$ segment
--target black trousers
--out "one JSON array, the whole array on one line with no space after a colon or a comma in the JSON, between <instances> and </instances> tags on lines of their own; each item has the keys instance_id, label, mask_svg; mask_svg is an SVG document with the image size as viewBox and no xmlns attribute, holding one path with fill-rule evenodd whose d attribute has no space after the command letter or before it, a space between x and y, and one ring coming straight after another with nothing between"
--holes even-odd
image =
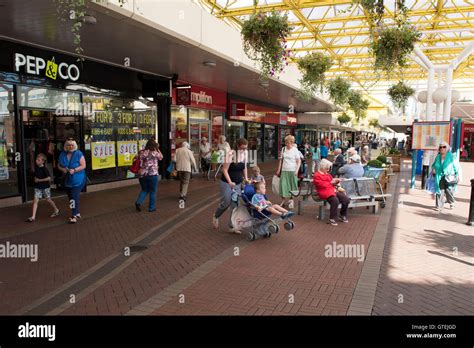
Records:
<instances>
[{"instance_id":1,"label":"black trousers","mask_svg":"<svg viewBox=\"0 0 474 348\"><path fill-rule=\"evenodd\" d=\"M341 204L340 216L347 217L347 211L350 200L347 196L346 194L340 192L336 192L336 196L332 196L327 199L330 205L330 219L334 220L338 217L337 210L339 204Z\"/></svg>"},{"instance_id":2,"label":"black trousers","mask_svg":"<svg viewBox=\"0 0 474 348\"><path fill-rule=\"evenodd\" d=\"M446 197L446 199L447 203L451 204L455 204L454 191L453 193L454 187L454 185L449 185L446 181L444 175L439 182L440 194L436 194L436 206L441 209L444 207L445 202L444 197Z\"/></svg>"}]
</instances>

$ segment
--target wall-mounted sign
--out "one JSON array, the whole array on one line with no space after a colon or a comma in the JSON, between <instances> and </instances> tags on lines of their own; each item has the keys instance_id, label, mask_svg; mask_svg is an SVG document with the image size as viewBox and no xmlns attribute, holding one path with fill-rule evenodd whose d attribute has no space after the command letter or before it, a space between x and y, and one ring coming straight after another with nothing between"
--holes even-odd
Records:
<instances>
[{"instance_id":1,"label":"wall-mounted sign","mask_svg":"<svg viewBox=\"0 0 474 348\"><path fill-rule=\"evenodd\" d=\"M414 122L413 127L412 148L419 150L437 150L441 142L445 142L450 143L451 133L451 123L448 121L439 121L435 122Z\"/></svg>"},{"instance_id":2,"label":"wall-mounted sign","mask_svg":"<svg viewBox=\"0 0 474 348\"><path fill-rule=\"evenodd\" d=\"M177 87L173 89L173 105L188 105L199 108L204 109L216 111L225 112L227 105L227 94L224 92L200 86L195 85L191 85L190 88L180 88L179 84Z\"/></svg>"},{"instance_id":3,"label":"wall-mounted sign","mask_svg":"<svg viewBox=\"0 0 474 348\"><path fill-rule=\"evenodd\" d=\"M14 71L17 72L23 71L28 74L40 76L45 76L53 80L57 80L59 78L66 80L77 81L80 77L80 71L77 65L63 62L56 62L54 55L51 59L46 61L43 58L30 55L26 55L19 53L14 53Z\"/></svg>"},{"instance_id":4,"label":"wall-mounted sign","mask_svg":"<svg viewBox=\"0 0 474 348\"><path fill-rule=\"evenodd\" d=\"M91 142L92 164L92 169L95 170L116 167L115 156L115 142Z\"/></svg>"}]
</instances>

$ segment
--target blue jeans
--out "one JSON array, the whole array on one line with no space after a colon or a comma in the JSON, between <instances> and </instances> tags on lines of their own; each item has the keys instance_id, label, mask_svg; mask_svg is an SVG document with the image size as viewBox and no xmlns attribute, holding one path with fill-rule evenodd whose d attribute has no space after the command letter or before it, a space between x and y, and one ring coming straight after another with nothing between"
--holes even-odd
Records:
<instances>
[{"instance_id":1,"label":"blue jeans","mask_svg":"<svg viewBox=\"0 0 474 348\"><path fill-rule=\"evenodd\" d=\"M141 206L143 202L148 194L150 194L149 203L149 211L153 211L156 210L155 204L156 200L156 195L158 180L158 176L146 176L139 178L139 182L141 187L141 190L137 199L136 204Z\"/></svg>"},{"instance_id":2,"label":"blue jeans","mask_svg":"<svg viewBox=\"0 0 474 348\"><path fill-rule=\"evenodd\" d=\"M80 206L80 194L83 188L84 188L84 183L83 185L76 187L66 187L66 190L70 204L70 205L72 212L72 216L76 216L76 215L80 214L79 208Z\"/></svg>"}]
</instances>

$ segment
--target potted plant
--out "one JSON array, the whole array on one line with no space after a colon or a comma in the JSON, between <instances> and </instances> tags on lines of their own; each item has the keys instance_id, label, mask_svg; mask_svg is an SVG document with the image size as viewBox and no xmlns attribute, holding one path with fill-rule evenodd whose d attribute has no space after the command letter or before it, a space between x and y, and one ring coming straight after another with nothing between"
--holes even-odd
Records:
<instances>
[{"instance_id":1,"label":"potted plant","mask_svg":"<svg viewBox=\"0 0 474 348\"><path fill-rule=\"evenodd\" d=\"M384 167L383 166L383 163L377 159L375 160L371 160L367 163L367 167L380 168Z\"/></svg>"},{"instance_id":2,"label":"potted plant","mask_svg":"<svg viewBox=\"0 0 474 348\"><path fill-rule=\"evenodd\" d=\"M395 107L399 109L404 111L409 98L415 94L415 89L411 88L401 81L395 85L391 86L388 91L388 94Z\"/></svg>"},{"instance_id":3,"label":"potted plant","mask_svg":"<svg viewBox=\"0 0 474 348\"><path fill-rule=\"evenodd\" d=\"M391 148L389 151L389 154L392 159L392 163L393 165L392 167L394 172L399 172L400 170L400 163L401 155L399 150L395 148Z\"/></svg>"},{"instance_id":4,"label":"potted plant","mask_svg":"<svg viewBox=\"0 0 474 348\"><path fill-rule=\"evenodd\" d=\"M331 58L320 52L313 52L306 55L298 60L297 64L302 74L302 78L300 82L303 88L305 94L312 95L318 91L322 91L323 86L325 81L325 74L333 64Z\"/></svg>"},{"instance_id":5,"label":"potted plant","mask_svg":"<svg viewBox=\"0 0 474 348\"><path fill-rule=\"evenodd\" d=\"M264 79L270 76L274 76L280 73L288 63L289 52L286 49L286 37L290 34L291 28L289 25L287 15L282 15L275 11L268 14L262 13L256 13L250 16L248 20L244 21L242 25L241 33L243 40L243 47L247 56L251 59L259 62L261 70L261 74Z\"/></svg>"},{"instance_id":6,"label":"potted plant","mask_svg":"<svg viewBox=\"0 0 474 348\"><path fill-rule=\"evenodd\" d=\"M341 125L344 124L349 123L351 121L351 117L348 115L346 114L348 113L343 112L342 114L337 117L337 122L338 120Z\"/></svg>"}]
</instances>

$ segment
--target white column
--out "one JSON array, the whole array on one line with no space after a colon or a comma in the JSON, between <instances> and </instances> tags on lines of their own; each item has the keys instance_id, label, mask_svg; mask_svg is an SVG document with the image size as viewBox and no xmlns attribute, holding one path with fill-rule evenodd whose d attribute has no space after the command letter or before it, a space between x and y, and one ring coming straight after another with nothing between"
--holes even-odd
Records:
<instances>
[{"instance_id":1,"label":"white column","mask_svg":"<svg viewBox=\"0 0 474 348\"><path fill-rule=\"evenodd\" d=\"M437 103L436 106L436 121L442 120L441 119L441 103ZM438 78L438 88L441 88L442 86L442 70L437 70Z\"/></svg>"},{"instance_id":2,"label":"white column","mask_svg":"<svg viewBox=\"0 0 474 348\"><path fill-rule=\"evenodd\" d=\"M434 120L433 119L433 102L432 97L435 87L435 73L434 69L430 68L428 71L428 77L427 96L427 100L426 113L425 120L430 121Z\"/></svg>"},{"instance_id":3,"label":"white column","mask_svg":"<svg viewBox=\"0 0 474 348\"><path fill-rule=\"evenodd\" d=\"M447 97L444 102L443 115L442 121L449 121L450 119L451 108L452 90L453 70L453 66L449 66L446 72L446 83L445 87L447 91Z\"/></svg>"}]
</instances>

